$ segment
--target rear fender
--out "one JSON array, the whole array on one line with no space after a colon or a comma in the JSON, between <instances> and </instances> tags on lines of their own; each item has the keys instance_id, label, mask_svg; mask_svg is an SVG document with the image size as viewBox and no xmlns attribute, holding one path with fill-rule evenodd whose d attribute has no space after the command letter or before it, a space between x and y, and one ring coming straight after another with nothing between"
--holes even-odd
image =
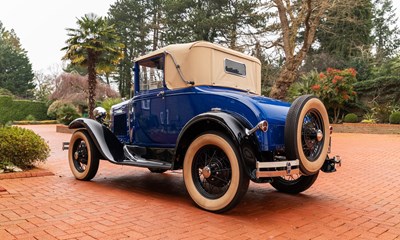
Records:
<instances>
[{"instance_id":1,"label":"rear fender","mask_svg":"<svg viewBox=\"0 0 400 240\"><path fill-rule=\"evenodd\" d=\"M200 134L203 132L211 130L220 131L226 134L232 139L240 155L240 159L245 167L246 172L251 178L251 173L256 165L256 161L260 156L258 149L259 149L258 142L254 134L247 136L245 123L231 114L224 112L213 112L215 111L201 114L190 120L183 128L178 138L175 151L176 155L177 166L182 166L184 157L187 149L192 141ZM250 150L252 154L248 154Z\"/></svg>"},{"instance_id":2,"label":"rear fender","mask_svg":"<svg viewBox=\"0 0 400 240\"><path fill-rule=\"evenodd\" d=\"M88 132L90 136L97 148L99 152L102 156L102 159L113 161L120 161L124 160L123 144L119 141L115 135L106 127L98 122L94 120L85 118L78 118L71 122L68 129L84 129Z\"/></svg>"}]
</instances>

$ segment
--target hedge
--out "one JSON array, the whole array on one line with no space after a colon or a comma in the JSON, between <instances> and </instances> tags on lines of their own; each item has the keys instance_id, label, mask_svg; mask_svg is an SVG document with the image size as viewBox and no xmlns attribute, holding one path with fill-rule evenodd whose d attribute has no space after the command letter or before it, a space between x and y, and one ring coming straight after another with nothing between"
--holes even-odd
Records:
<instances>
[{"instance_id":1,"label":"hedge","mask_svg":"<svg viewBox=\"0 0 400 240\"><path fill-rule=\"evenodd\" d=\"M4 124L10 121L18 121L23 120L29 115L34 116L36 120L40 121L41 120L48 120L47 113L47 107L44 102L40 102L25 100L15 100L10 96L0 96L0 124Z\"/></svg>"},{"instance_id":2,"label":"hedge","mask_svg":"<svg viewBox=\"0 0 400 240\"><path fill-rule=\"evenodd\" d=\"M375 79L358 82L354 84L354 89L357 93L361 99L369 99L367 100L375 99L379 103L385 103L389 102L400 103L400 77L396 76L382 76L384 77L379 77Z\"/></svg>"}]
</instances>

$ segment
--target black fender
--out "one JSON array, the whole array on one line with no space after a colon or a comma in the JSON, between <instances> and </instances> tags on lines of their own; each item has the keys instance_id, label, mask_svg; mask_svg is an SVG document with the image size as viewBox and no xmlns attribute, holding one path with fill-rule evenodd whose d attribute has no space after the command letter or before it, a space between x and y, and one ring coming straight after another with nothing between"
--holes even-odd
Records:
<instances>
[{"instance_id":1,"label":"black fender","mask_svg":"<svg viewBox=\"0 0 400 240\"><path fill-rule=\"evenodd\" d=\"M255 134L248 136L246 134L246 127L250 128L246 122L242 120L237 116L235 116L226 112L216 111L203 113L191 119L183 128L178 137L175 152L175 159L180 163L176 166L181 166L187 149L191 142L200 134L205 131L212 130L221 131L228 135L232 139L238 150L240 155L240 159L245 167L245 172L250 176L256 165L256 160L260 157L259 150L259 144Z\"/></svg>"},{"instance_id":2,"label":"black fender","mask_svg":"<svg viewBox=\"0 0 400 240\"><path fill-rule=\"evenodd\" d=\"M118 139L107 127L96 121L91 119L83 118L79 118L72 121L69 125L69 129L84 129L88 132L90 136L97 148L103 159L111 161L116 161L116 162L124 160L124 156L123 145Z\"/></svg>"}]
</instances>

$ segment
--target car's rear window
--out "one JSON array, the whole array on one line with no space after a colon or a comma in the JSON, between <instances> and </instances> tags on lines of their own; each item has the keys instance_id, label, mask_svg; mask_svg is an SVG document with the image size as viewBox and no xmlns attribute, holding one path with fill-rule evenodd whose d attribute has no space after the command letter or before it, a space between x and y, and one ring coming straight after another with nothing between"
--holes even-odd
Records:
<instances>
[{"instance_id":1,"label":"car's rear window","mask_svg":"<svg viewBox=\"0 0 400 240\"><path fill-rule=\"evenodd\" d=\"M227 72L227 73L241 76L245 77L246 75L246 65L242 63L228 59L225 59L225 65L224 63L225 72Z\"/></svg>"}]
</instances>

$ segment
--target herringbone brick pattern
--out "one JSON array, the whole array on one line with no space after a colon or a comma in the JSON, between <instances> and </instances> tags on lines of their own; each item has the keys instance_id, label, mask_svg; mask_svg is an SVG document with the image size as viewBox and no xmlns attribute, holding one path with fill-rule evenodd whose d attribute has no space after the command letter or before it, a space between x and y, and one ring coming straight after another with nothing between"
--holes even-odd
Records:
<instances>
[{"instance_id":1,"label":"herringbone brick pattern","mask_svg":"<svg viewBox=\"0 0 400 240\"><path fill-rule=\"evenodd\" d=\"M181 172L169 172L162 174L154 174L145 169L113 165L107 162L101 162L98 174L91 182L76 181L69 171L66 152L61 152L61 141L68 141L70 135L54 133L55 126L30 126L48 140L53 152L45 167L56 175L43 177L8 179L0 180L0 185L8 191L0 193L0 239L206 239L396 239L400 238L400 180L398 168L400 159L400 135L334 134L333 145L334 154L340 154L343 159L343 166L335 173L329 174L321 173L313 187L302 194L293 196L276 192L269 184L251 184L248 192L240 205L230 212L220 215L205 212L195 207L185 189Z\"/></svg>"}]
</instances>

